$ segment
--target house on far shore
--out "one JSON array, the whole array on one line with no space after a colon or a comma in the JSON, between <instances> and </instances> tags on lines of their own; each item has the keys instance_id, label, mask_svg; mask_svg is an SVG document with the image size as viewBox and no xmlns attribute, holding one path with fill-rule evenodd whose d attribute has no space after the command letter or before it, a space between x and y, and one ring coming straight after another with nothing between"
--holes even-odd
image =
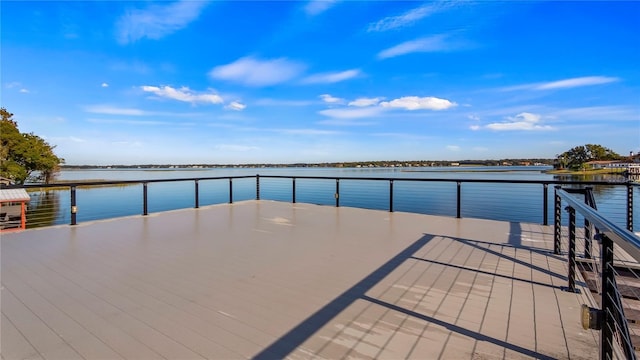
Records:
<instances>
[{"instance_id":1,"label":"house on far shore","mask_svg":"<svg viewBox=\"0 0 640 360\"><path fill-rule=\"evenodd\" d=\"M618 164L620 164L620 161L604 160L596 160L594 161L590 161L585 163L585 167L588 169L593 169L591 170L610 168L615 168L619 167Z\"/></svg>"}]
</instances>

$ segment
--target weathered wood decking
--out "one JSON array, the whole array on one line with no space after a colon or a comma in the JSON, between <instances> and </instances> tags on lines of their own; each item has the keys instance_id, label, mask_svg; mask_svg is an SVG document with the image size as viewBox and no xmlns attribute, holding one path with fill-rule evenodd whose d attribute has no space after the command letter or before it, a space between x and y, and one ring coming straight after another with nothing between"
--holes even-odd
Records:
<instances>
[{"instance_id":1,"label":"weathered wood decking","mask_svg":"<svg viewBox=\"0 0 640 360\"><path fill-rule=\"evenodd\" d=\"M598 333L581 329L578 309L582 303L590 304L591 298L580 280L581 295L561 291L566 284L566 259L552 254L552 228L538 225L310 205L259 201L245 202L89 223L3 234L1 242L1 352L3 359L117 359L279 358L480 359L554 358L589 359L596 357Z\"/></svg>"}]
</instances>

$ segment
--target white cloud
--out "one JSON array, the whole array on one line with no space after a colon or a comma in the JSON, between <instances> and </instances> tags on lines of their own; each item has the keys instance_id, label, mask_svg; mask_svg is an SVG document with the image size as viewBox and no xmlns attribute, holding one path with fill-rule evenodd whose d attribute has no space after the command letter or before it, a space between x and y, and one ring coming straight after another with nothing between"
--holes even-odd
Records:
<instances>
[{"instance_id":1,"label":"white cloud","mask_svg":"<svg viewBox=\"0 0 640 360\"><path fill-rule=\"evenodd\" d=\"M476 115L475 115L471 114L473 115L468 115L468 119L475 121L480 121L480 117Z\"/></svg>"},{"instance_id":2,"label":"white cloud","mask_svg":"<svg viewBox=\"0 0 640 360\"><path fill-rule=\"evenodd\" d=\"M363 118L374 117L378 115L384 110L380 107L365 107L363 108L351 108L329 109L323 110L318 113L328 117L334 118L343 119L354 119Z\"/></svg>"},{"instance_id":3,"label":"white cloud","mask_svg":"<svg viewBox=\"0 0 640 360\"><path fill-rule=\"evenodd\" d=\"M104 81L101 85L101 87L105 88L109 87L109 84L105 82Z\"/></svg>"},{"instance_id":4,"label":"white cloud","mask_svg":"<svg viewBox=\"0 0 640 360\"><path fill-rule=\"evenodd\" d=\"M304 9L307 14L313 16L317 15L327 10L338 2L335 0L311 0L305 5Z\"/></svg>"},{"instance_id":5,"label":"white cloud","mask_svg":"<svg viewBox=\"0 0 640 360\"><path fill-rule=\"evenodd\" d=\"M22 88L18 91L21 93L29 93L29 90L25 88Z\"/></svg>"},{"instance_id":6,"label":"white cloud","mask_svg":"<svg viewBox=\"0 0 640 360\"><path fill-rule=\"evenodd\" d=\"M486 125L486 128L493 130L500 131L520 131L543 130L550 130L554 129L551 126L539 124L542 117L538 114L524 112L519 114L514 117L508 117L507 121L499 123L493 123Z\"/></svg>"},{"instance_id":7,"label":"white cloud","mask_svg":"<svg viewBox=\"0 0 640 360\"><path fill-rule=\"evenodd\" d=\"M236 101L234 101L225 106L226 110L227 109L238 111L241 111L245 109L246 107L246 105Z\"/></svg>"},{"instance_id":8,"label":"white cloud","mask_svg":"<svg viewBox=\"0 0 640 360\"><path fill-rule=\"evenodd\" d=\"M267 60L263 60L251 57L245 57L239 59L232 63L225 65L218 66L211 70L209 74L212 78L237 82L249 86L255 86L257 87L274 85L288 81L296 77L305 70L305 66L301 63L282 58Z\"/></svg>"},{"instance_id":9,"label":"white cloud","mask_svg":"<svg viewBox=\"0 0 640 360\"><path fill-rule=\"evenodd\" d=\"M437 3L423 5L419 7L410 10L399 16L389 16L369 25L368 30L369 32L378 31L385 31L403 27L409 26L424 18L440 11L448 7L446 2L435 2Z\"/></svg>"},{"instance_id":10,"label":"white cloud","mask_svg":"<svg viewBox=\"0 0 640 360\"><path fill-rule=\"evenodd\" d=\"M447 144L446 149L450 151L454 151L456 152L461 150L460 146L454 145L448 145Z\"/></svg>"},{"instance_id":11,"label":"white cloud","mask_svg":"<svg viewBox=\"0 0 640 360\"><path fill-rule=\"evenodd\" d=\"M214 147L218 150L224 151L239 152L246 152L251 151L260 150L260 148L255 146L251 146L232 144L219 144Z\"/></svg>"},{"instance_id":12,"label":"white cloud","mask_svg":"<svg viewBox=\"0 0 640 360\"><path fill-rule=\"evenodd\" d=\"M445 110L457 106L457 104L448 100L434 97L428 97L406 96L408 97L403 97L387 102L381 102L379 106L391 108L399 108L407 110Z\"/></svg>"},{"instance_id":13,"label":"white cloud","mask_svg":"<svg viewBox=\"0 0 640 360\"><path fill-rule=\"evenodd\" d=\"M127 11L124 15L119 18L116 24L116 29L118 41L122 44L130 43L145 38L157 40L185 27L190 23L198 18L201 13L208 4L208 1L194 1L182 0L165 5L160 5L154 4L144 9L135 9Z\"/></svg>"},{"instance_id":14,"label":"white cloud","mask_svg":"<svg viewBox=\"0 0 640 360\"><path fill-rule=\"evenodd\" d=\"M344 103L345 100L341 98L334 97L329 94L323 94L319 96L325 103L330 104L339 104Z\"/></svg>"},{"instance_id":15,"label":"white cloud","mask_svg":"<svg viewBox=\"0 0 640 360\"><path fill-rule=\"evenodd\" d=\"M219 95L211 93L204 93L198 94L186 87L181 87L180 89L176 89L170 86L163 86L159 87L153 86L140 86L143 91L152 93L158 96L175 100L192 103L205 103L218 104L223 102L223 99Z\"/></svg>"},{"instance_id":16,"label":"white cloud","mask_svg":"<svg viewBox=\"0 0 640 360\"><path fill-rule=\"evenodd\" d=\"M177 124L184 125L187 123L177 123L166 121L144 120L117 119L101 119L91 118L86 121L95 124L110 124L133 125L153 126L164 125L173 125ZM189 125L193 125L193 123L188 123Z\"/></svg>"},{"instance_id":17,"label":"white cloud","mask_svg":"<svg viewBox=\"0 0 640 360\"><path fill-rule=\"evenodd\" d=\"M462 45L451 42L444 41L450 37L448 35L440 34L408 41L402 43L382 51L377 55L379 59L385 59L416 52L444 52L459 49Z\"/></svg>"},{"instance_id":18,"label":"white cloud","mask_svg":"<svg viewBox=\"0 0 640 360\"><path fill-rule=\"evenodd\" d=\"M303 83L311 84L324 83L335 83L350 79L359 76L362 72L358 69L353 69L340 72L333 72L323 73L311 75L302 80Z\"/></svg>"},{"instance_id":19,"label":"white cloud","mask_svg":"<svg viewBox=\"0 0 640 360\"><path fill-rule=\"evenodd\" d=\"M348 103L349 106L361 107L365 107L377 105L384 98L377 97L375 98L359 98L355 100Z\"/></svg>"},{"instance_id":20,"label":"white cloud","mask_svg":"<svg viewBox=\"0 0 640 360\"><path fill-rule=\"evenodd\" d=\"M470 129L475 131L480 130L481 127L478 125L472 125L471 124Z\"/></svg>"},{"instance_id":21,"label":"white cloud","mask_svg":"<svg viewBox=\"0 0 640 360\"><path fill-rule=\"evenodd\" d=\"M587 86L597 85L620 81L617 77L595 76L590 76L588 77L582 77L566 79L558 81L551 82L540 84L533 89L540 90L568 88Z\"/></svg>"},{"instance_id":22,"label":"white cloud","mask_svg":"<svg viewBox=\"0 0 640 360\"><path fill-rule=\"evenodd\" d=\"M13 88L20 87L22 86L20 82L10 82L5 84L5 87L9 89Z\"/></svg>"}]
</instances>

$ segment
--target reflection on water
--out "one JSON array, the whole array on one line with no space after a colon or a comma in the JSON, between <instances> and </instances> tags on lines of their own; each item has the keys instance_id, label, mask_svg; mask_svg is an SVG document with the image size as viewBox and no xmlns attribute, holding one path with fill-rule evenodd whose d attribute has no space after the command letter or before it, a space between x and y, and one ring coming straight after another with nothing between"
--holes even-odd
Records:
<instances>
[{"instance_id":1,"label":"reflection on water","mask_svg":"<svg viewBox=\"0 0 640 360\"><path fill-rule=\"evenodd\" d=\"M29 194L31 199L27 208L27 228L47 226L58 224L62 220L59 212L62 210L60 204L60 196L63 191L55 190L39 190L37 191L30 191Z\"/></svg>"}]
</instances>

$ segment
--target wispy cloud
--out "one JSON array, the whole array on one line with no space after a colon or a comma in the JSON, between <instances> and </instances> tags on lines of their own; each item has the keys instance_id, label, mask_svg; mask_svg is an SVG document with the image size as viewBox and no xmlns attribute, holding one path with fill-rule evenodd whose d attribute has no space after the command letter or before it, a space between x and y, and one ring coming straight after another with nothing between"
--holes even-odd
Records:
<instances>
[{"instance_id":1,"label":"wispy cloud","mask_svg":"<svg viewBox=\"0 0 640 360\"><path fill-rule=\"evenodd\" d=\"M381 102L379 106L391 108L398 108L408 110L445 110L457 106L457 104L448 100L434 97L428 97L406 96L408 97L403 97L387 102Z\"/></svg>"},{"instance_id":2,"label":"wispy cloud","mask_svg":"<svg viewBox=\"0 0 640 360\"><path fill-rule=\"evenodd\" d=\"M386 31L394 29L406 27L412 25L420 20L433 14L444 10L451 7L454 2L448 1L439 1L434 3L426 4L410 10L400 15L386 17L374 23L369 24L368 31L371 32L377 32Z\"/></svg>"},{"instance_id":3,"label":"wispy cloud","mask_svg":"<svg viewBox=\"0 0 640 360\"><path fill-rule=\"evenodd\" d=\"M391 58L412 53L437 52L445 52L463 49L464 45L460 42L456 42L451 39L450 35L444 34L437 35L424 37L404 42L380 52L377 56L380 59L384 59Z\"/></svg>"},{"instance_id":4,"label":"wispy cloud","mask_svg":"<svg viewBox=\"0 0 640 360\"><path fill-rule=\"evenodd\" d=\"M194 1L182 0L165 5L154 4L144 9L135 9L127 11L124 15L119 18L116 24L117 40L122 44L131 43L144 38L157 40L183 28L193 21L197 19L207 5L209 1Z\"/></svg>"},{"instance_id":5,"label":"wispy cloud","mask_svg":"<svg viewBox=\"0 0 640 360\"><path fill-rule=\"evenodd\" d=\"M256 101L253 105L262 106L283 106L300 107L312 105L313 103L312 101L304 100L292 100L280 99L264 98Z\"/></svg>"},{"instance_id":6,"label":"wispy cloud","mask_svg":"<svg viewBox=\"0 0 640 360\"><path fill-rule=\"evenodd\" d=\"M181 112L177 113L171 112L166 112L150 111L134 108L126 108L109 105L101 104L95 105L88 105L83 107L83 110L89 113L107 115L130 116L160 116L181 117L185 117L200 116L200 113L191 113Z\"/></svg>"},{"instance_id":7,"label":"wispy cloud","mask_svg":"<svg viewBox=\"0 0 640 360\"><path fill-rule=\"evenodd\" d=\"M319 96L325 103L330 104L340 104L345 102L345 100L341 98L335 97L329 94L323 94Z\"/></svg>"},{"instance_id":8,"label":"wispy cloud","mask_svg":"<svg viewBox=\"0 0 640 360\"><path fill-rule=\"evenodd\" d=\"M334 135L342 133L339 131L330 130L314 129L304 128L306 129L278 129L274 130L274 131L285 134L292 135Z\"/></svg>"},{"instance_id":9,"label":"wispy cloud","mask_svg":"<svg viewBox=\"0 0 640 360\"><path fill-rule=\"evenodd\" d=\"M105 82L104 81L101 85L102 88L106 88L109 87L109 84Z\"/></svg>"},{"instance_id":10,"label":"wispy cloud","mask_svg":"<svg viewBox=\"0 0 640 360\"><path fill-rule=\"evenodd\" d=\"M140 87L144 92L149 92L161 97L194 104L197 103L204 103L219 104L223 102L223 98L218 95L213 93L201 93L199 94L191 90L187 87L183 87L176 89L170 86L142 86Z\"/></svg>"},{"instance_id":11,"label":"wispy cloud","mask_svg":"<svg viewBox=\"0 0 640 360\"><path fill-rule=\"evenodd\" d=\"M617 77L594 76L589 77L584 77L574 78L551 82L540 84L533 89L540 90L553 89L572 88L577 87L597 85L620 81Z\"/></svg>"},{"instance_id":12,"label":"wispy cloud","mask_svg":"<svg viewBox=\"0 0 640 360\"><path fill-rule=\"evenodd\" d=\"M550 130L554 129L550 126L541 124L541 116L542 115L524 112L513 117L509 117L503 122L486 124L486 128L497 131L529 131Z\"/></svg>"},{"instance_id":13,"label":"wispy cloud","mask_svg":"<svg viewBox=\"0 0 640 360\"><path fill-rule=\"evenodd\" d=\"M544 82L525 84L506 87L499 89L502 91L531 90L544 90L563 89L581 87L599 85L621 81L618 77L600 76L587 76L585 77L579 77L560 80L548 82Z\"/></svg>"},{"instance_id":14,"label":"wispy cloud","mask_svg":"<svg viewBox=\"0 0 640 360\"><path fill-rule=\"evenodd\" d=\"M225 106L226 110L227 109L238 111L241 111L245 109L246 107L246 105L236 101L234 101Z\"/></svg>"},{"instance_id":15,"label":"wispy cloud","mask_svg":"<svg viewBox=\"0 0 640 360\"><path fill-rule=\"evenodd\" d=\"M217 79L231 81L254 87L269 86L285 82L290 80L300 75L307 68L304 64L284 58L280 58L267 60L258 59L253 57L243 57L229 64L218 66L211 70L209 74L212 78Z\"/></svg>"},{"instance_id":16,"label":"wispy cloud","mask_svg":"<svg viewBox=\"0 0 640 360\"><path fill-rule=\"evenodd\" d=\"M448 145L447 144L446 149L450 151L457 152L461 150L461 147L457 145Z\"/></svg>"},{"instance_id":17,"label":"wispy cloud","mask_svg":"<svg viewBox=\"0 0 640 360\"><path fill-rule=\"evenodd\" d=\"M348 103L349 106L361 107L365 107L378 105L378 103L384 98L377 97L375 98L359 98L355 100Z\"/></svg>"},{"instance_id":18,"label":"wispy cloud","mask_svg":"<svg viewBox=\"0 0 640 360\"><path fill-rule=\"evenodd\" d=\"M335 0L311 0L305 5L304 9L307 14L311 16L319 15L327 10L336 4L338 2Z\"/></svg>"},{"instance_id":19,"label":"wispy cloud","mask_svg":"<svg viewBox=\"0 0 640 360\"><path fill-rule=\"evenodd\" d=\"M170 125L180 124L181 125L185 125L185 123L176 123L167 121L147 120L142 120L120 119L106 119L88 118L87 122L98 124L135 125L149 126ZM192 125L194 123L188 123Z\"/></svg>"},{"instance_id":20,"label":"wispy cloud","mask_svg":"<svg viewBox=\"0 0 640 360\"><path fill-rule=\"evenodd\" d=\"M311 75L303 79L302 82L308 84L316 84L323 83L327 84L331 83L335 83L354 78L360 75L361 73L360 69L351 69L346 71L338 72L332 72L322 73Z\"/></svg>"},{"instance_id":21,"label":"wispy cloud","mask_svg":"<svg viewBox=\"0 0 640 360\"><path fill-rule=\"evenodd\" d=\"M319 114L329 117L333 118L344 119L355 119L373 117L380 115L385 109L378 107L364 107L362 108L349 108L327 109L319 111Z\"/></svg>"},{"instance_id":22,"label":"wispy cloud","mask_svg":"<svg viewBox=\"0 0 640 360\"><path fill-rule=\"evenodd\" d=\"M22 88L18 91L21 93L27 93L31 92L29 90L25 88Z\"/></svg>"},{"instance_id":23,"label":"wispy cloud","mask_svg":"<svg viewBox=\"0 0 640 360\"><path fill-rule=\"evenodd\" d=\"M30 93L30 91L19 82L9 82L11 83L6 83L5 86L8 89L18 89L18 92L23 93Z\"/></svg>"}]
</instances>

